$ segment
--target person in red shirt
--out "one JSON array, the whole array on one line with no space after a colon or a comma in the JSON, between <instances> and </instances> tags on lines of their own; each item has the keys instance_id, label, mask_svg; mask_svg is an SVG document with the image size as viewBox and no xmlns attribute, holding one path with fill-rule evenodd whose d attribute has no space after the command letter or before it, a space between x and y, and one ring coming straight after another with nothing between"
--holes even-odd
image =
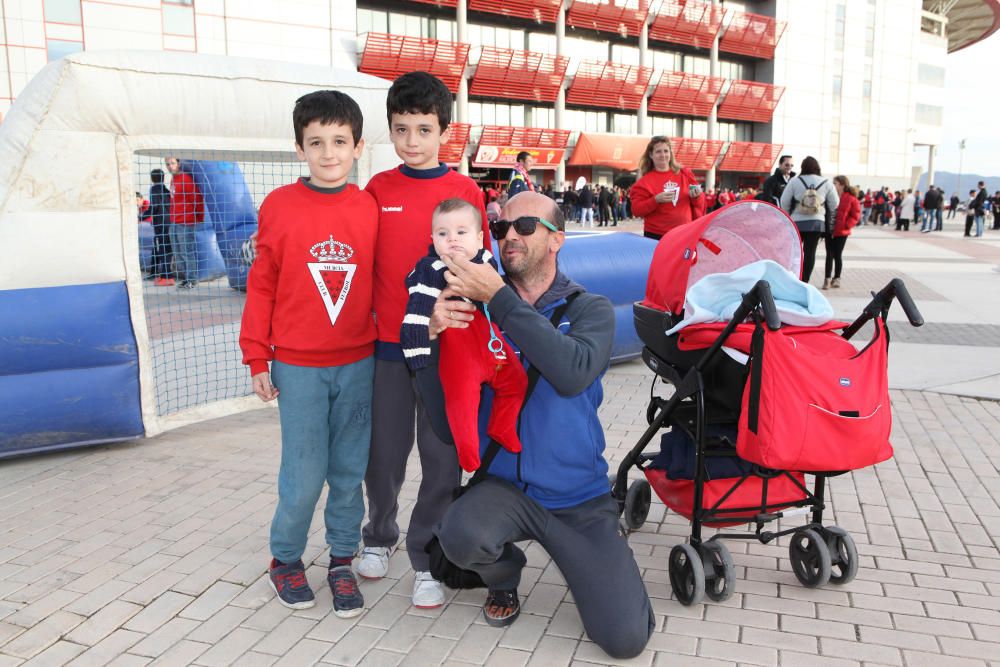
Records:
<instances>
[{"instance_id":1,"label":"person in red shirt","mask_svg":"<svg viewBox=\"0 0 1000 667\"><path fill-rule=\"evenodd\" d=\"M415 573L412 600L418 609L442 606L446 598L441 584L431 576L429 555L424 549L433 536L433 530L448 507L461 476L456 449L443 443L434 431L425 407L419 403L399 340L408 297L405 277L426 253L434 208L445 199L460 198L477 207L485 240L489 232L481 191L473 180L450 169L439 160L439 149L448 139L453 97L444 82L425 72L410 72L397 78L388 91L386 103L391 140L402 165L375 175L365 187L379 206L379 225L374 280L374 304L377 332L370 463L365 481L368 497L369 521L362 531L363 543L357 573L370 580L386 576L391 553L399 538L398 497L406 477L406 465L416 437L422 477L406 536L407 556Z\"/></svg>"},{"instance_id":2,"label":"person in red shirt","mask_svg":"<svg viewBox=\"0 0 1000 667\"><path fill-rule=\"evenodd\" d=\"M664 136L654 136L647 145L640 163L641 178L633 185L630 193L634 215L644 218L644 237L658 239L671 229L701 217L705 211L705 198L693 172L677 162L669 138Z\"/></svg>"},{"instance_id":3,"label":"person in red shirt","mask_svg":"<svg viewBox=\"0 0 1000 667\"><path fill-rule=\"evenodd\" d=\"M281 433L281 461L278 479L278 504L271 524L269 582L283 605L296 609L312 607L316 599L306 580L302 559L311 521L325 483L329 486L324 515L330 558L328 577L336 616L347 618L361 614L365 604L350 566L359 541L364 510L362 482L367 467L370 441L375 329L372 310L373 274L378 213L373 197L346 181L363 148L361 110L353 99L339 91L314 91L297 100L293 113L297 156L308 163L310 176L272 191L261 205L255 260L250 271L240 335L243 362L250 367L254 393L265 402L278 398Z\"/></svg>"},{"instance_id":4,"label":"person in red shirt","mask_svg":"<svg viewBox=\"0 0 1000 667\"><path fill-rule=\"evenodd\" d=\"M202 195L192 176L177 157L167 157L165 163L172 176L172 191L170 208L171 242L179 274L183 279L177 284L177 288L192 289L197 285L198 265L197 248L195 232L197 224L203 222L204 203Z\"/></svg>"},{"instance_id":5,"label":"person in red shirt","mask_svg":"<svg viewBox=\"0 0 1000 667\"><path fill-rule=\"evenodd\" d=\"M824 237L826 254L825 267L825 276L822 289L836 288L840 287L843 263L842 258L844 247L853 227L858 224L861 217L861 205L857 196L857 189L851 186L847 177L843 175L836 175L833 180L837 193L840 198L832 233Z\"/></svg>"}]
</instances>

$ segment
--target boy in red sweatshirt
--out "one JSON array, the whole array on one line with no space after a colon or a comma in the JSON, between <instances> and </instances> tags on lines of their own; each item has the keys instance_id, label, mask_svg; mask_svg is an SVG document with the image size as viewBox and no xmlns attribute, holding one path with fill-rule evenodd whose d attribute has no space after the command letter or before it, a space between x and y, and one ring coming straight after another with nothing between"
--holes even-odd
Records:
<instances>
[{"instance_id":1,"label":"boy in red sweatshirt","mask_svg":"<svg viewBox=\"0 0 1000 667\"><path fill-rule=\"evenodd\" d=\"M398 78L387 93L387 111L391 140L403 165L374 176L365 188L375 199L380 210L375 270L374 297L377 333L370 464L365 479L368 498L369 522L364 528L358 573L369 579L383 578L388 570L389 557L398 540L398 496L405 478L406 464L415 436L423 475L412 512L405 542L415 576L412 601L417 608L436 608L445 602L443 587L429 573L429 558L424 549L452 498L452 492L461 479L455 448L442 443L433 430L425 409L419 404L400 344L400 331L408 298L405 277L426 253L433 211L440 202L453 198L465 199L480 211L485 239L489 237L482 194L474 181L451 170L437 158L441 144L447 143L453 97L442 81L426 72L411 72Z\"/></svg>"},{"instance_id":2,"label":"boy in red sweatshirt","mask_svg":"<svg viewBox=\"0 0 1000 667\"><path fill-rule=\"evenodd\" d=\"M278 483L278 503L271 526L269 580L282 605L296 609L312 607L316 599L306 580L302 558L313 513L325 482L329 487L324 516L330 555L328 582L333 593L334 614L345 619L362 613L364 602L350 565L358 545L364 509L362 485L369 454L375 329L372 311L372 278L378 220L377 207L371 195L346 182L363 147L361 110L353 99L337 91L317 91L297 100L293 113L297 156L308 163L310 176L277 189L266 197L260 209L257 255L249 275L240 339L244 363L250 367L254 392L265 402L278 398L282 451Z\"/></svg>"}]
</instances>

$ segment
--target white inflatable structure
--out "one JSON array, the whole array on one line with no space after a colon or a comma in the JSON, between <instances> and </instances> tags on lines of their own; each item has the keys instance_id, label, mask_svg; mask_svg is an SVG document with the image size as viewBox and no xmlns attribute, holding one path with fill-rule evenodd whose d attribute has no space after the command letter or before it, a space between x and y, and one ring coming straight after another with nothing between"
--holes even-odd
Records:
<instances>
[{"instance_id":1,"label":"white inflatable structure","mask_svg":"<svg viewBox=\"0 0 1000 667\"><path fill-rule=\"evenodd\" d=\"M362 186L373 172L395 164L385 121L385 94L390 82L356 72L237 58L143 51L78 53L50 64L23 91L0 127L0 342L0 457L159 433L166 428L243 409L251 399L233 398L165 415L157 408L137 235L135 155L176 156L184 160L286 162L295 157L291 114L296 98L315 89L334 88L348 93L360 104L365 118L366 149L356 168Z\"/></svg>"}]
</instances>

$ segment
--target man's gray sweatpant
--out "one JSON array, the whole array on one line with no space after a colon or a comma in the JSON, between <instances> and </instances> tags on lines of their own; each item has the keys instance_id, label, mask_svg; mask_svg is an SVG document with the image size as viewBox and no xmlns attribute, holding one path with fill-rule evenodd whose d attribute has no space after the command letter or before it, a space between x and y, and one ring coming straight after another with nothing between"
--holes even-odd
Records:
<instances>
[{"instance_id":1,"label":"man's gray sweatpant","mask_svg":"<svg viewBox=\"0 0 1000 667\"><path fill-rule=\"evenodd\" d=\"M406 540L406 547L413 570L426 571L429 567L429 558L424 548L433 535L433 529L440 520L451 501L454 489L460 484L461 475L455 447L444 443L435 435L423 406L419 402L405 362L376 360L372 406L372 436L365 482L368 501L369 521L362 531L365 546L393 547L398 540L400 532L397 522L398 497L406 476L406 464L416 436L422 475L416 502L411 514Z\"/></svg>"},{"instance_id":2,"label":"man's gray sweatpant","mask_svg":"<svg viewBox=\"0 0 1000 667\"><path fill-rule=\"evenodd\" d=\"M476 571L492 589L515 589L519 583L521 570L527 559L514 542L535 539L549 554L565 578L575 601L588 636L612 657L625 658L638 655L646 645L655 625L651 604L631 549L618 532L617 504L608 493L571 508L552 510L545 509L508 481L490 477L468 490L450 506L437 531L444 553L459 567Z\"/></svg>"}]
</instances>

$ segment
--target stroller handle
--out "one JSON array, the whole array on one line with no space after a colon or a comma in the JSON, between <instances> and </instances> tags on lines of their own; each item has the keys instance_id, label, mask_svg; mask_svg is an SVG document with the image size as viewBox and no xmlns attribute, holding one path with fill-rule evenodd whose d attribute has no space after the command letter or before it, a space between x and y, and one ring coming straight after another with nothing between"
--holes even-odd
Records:
<instances>
[{"instance_id":1,"label":"stroller handle","mask_svg":"<svg viewBox=\"0 0 1000 667\"><path fill-rule=\"evenodd\" d=\"M877 317L886 318L890 307L894 299L898 300L910 324L915 327L923 326L924 322L922 315L911 297L902 279L894 277L884 288L877 293L872 292L872 300L864 309L861 315L850 325L844 330L843 337L848 340L869 321Z\"/></svg>"},{"instance_id":2,"label":"stroller handle","mask_svg":"<svg viewBox=\"0 0 1000 667\"><path fill-rule=\"evenodd\" d=\"M732 321L736 323L743 322L759 305L769 329L776 330L781 327L781 322L777 311L769 284L766 280L759 280L743 297L740 305L734 313Z\"/></svg>"}]
</instances>

